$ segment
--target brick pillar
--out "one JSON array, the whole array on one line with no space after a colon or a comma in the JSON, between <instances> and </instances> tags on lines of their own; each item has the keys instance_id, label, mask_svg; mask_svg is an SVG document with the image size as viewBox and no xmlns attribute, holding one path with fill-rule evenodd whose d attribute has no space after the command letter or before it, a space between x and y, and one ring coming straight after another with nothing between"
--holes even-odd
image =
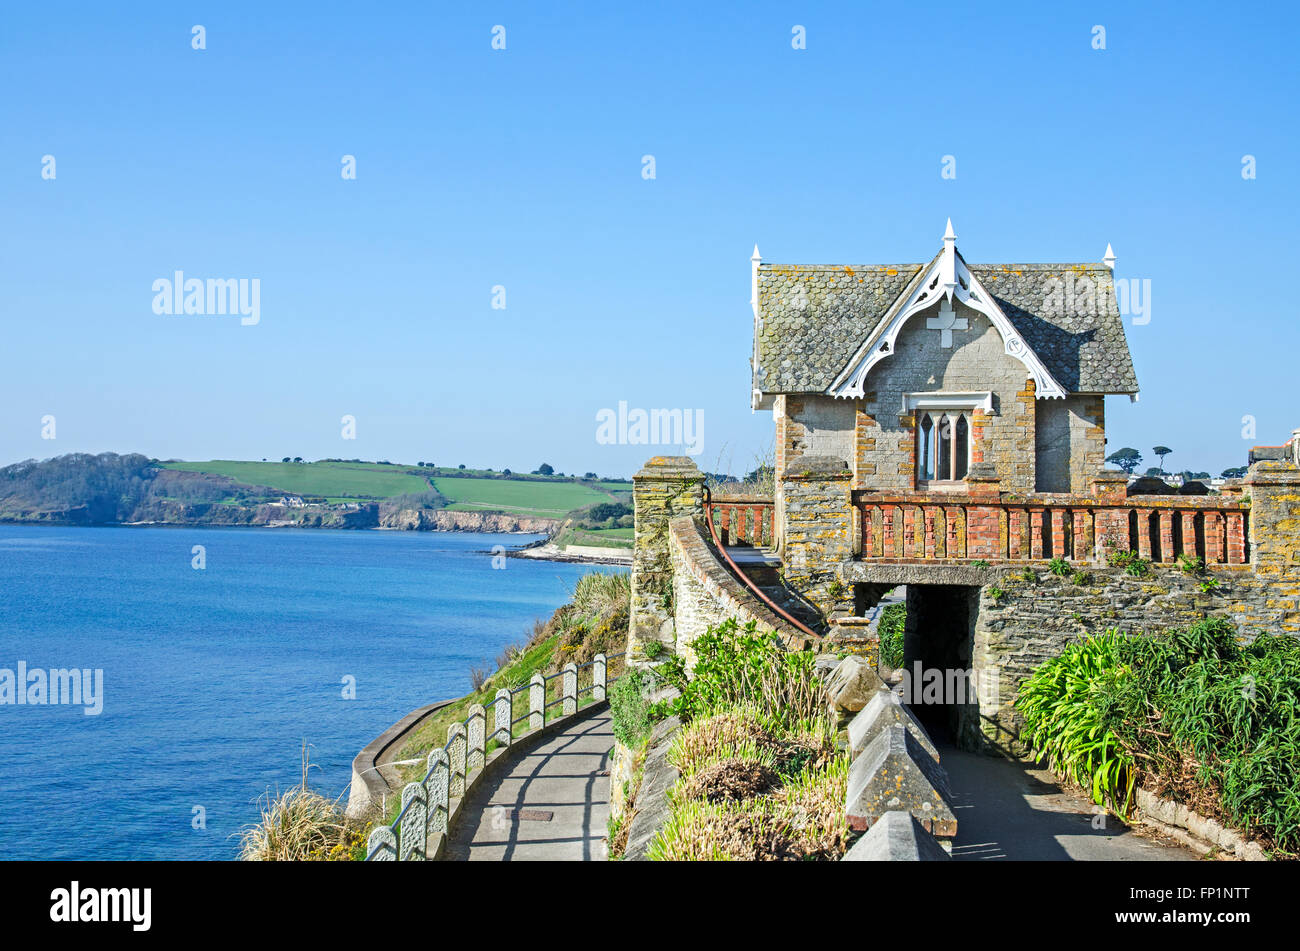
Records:
<instances>
[{"instance_id":1,"label":"brick pillar","mask_svg":"<svg viewBox=\"0 0 1300 951\"><path fill-rule=\"evenodd\" d=\"M981 458L971 465L966 478L967 490L973 500L966 513L964 557L987 560L999 559L1006 556L1006 542L1001 522L1005 516L999 504L1000 490L1000 481L995 467ZM980 427L987 427L990 417L978 411L974 416Z\"/></svg>"},{"instance_id":2,"label":"brick pillar","mask_svg":"<svg viewBox=\"0 0 1300 951\"><path fill-rule=\"evenodd\" d=\"M1280 612L1280 622L1275 630L1300 634L1300 441L1300 430L1294 440L1284 448L1287 452L1276 454L1278 458L1255 458L1252 451L1252 462L1243 484L1251 502L1246 530L1249 543L1250 563L1262 584L1267 586L1271 607Z\"/></svg>"},{"instance_id":3,"label":"brick pillar","mask_svg":"<svg viewBox=\"0 0 1300 951\"><path fill-rule=\"evenodd\" d=\"M1167 509L1162 509L1158 512L1161 562L1171 562L1175 561L1173 526L1174 512Z\"/></svg>"},{"instance_id":4,"label":"brick pillar","mask_svg":"<svg viewBox=\"0 0 1300 951\"><path fill-rule=\"evenodd\" d=\"M826 618L853 615L852 587L839 582L839 565L853 558L853 517L850 486L852 475L845 462L829 456L802 456L788 467L777 490L784 500L785 522L781 551L786 583L819 609Z\"/></svg>"},{"instance_id":5,"label":"brick pillar","mask_svg":"<svg viewBox=\"0 0 1300 951\"><path fill-rule=\"evenodd\" d=\"M1098 507L1094 510L1093 545L1092 559L1104 563L1109 551L1130 551L1128 509L1120 506L1127 501L1127 491L1128 477L1126 473L1114 470L1099 470L1090 481L1091 494Z\"/></svg>"},{"instance_id":6,"label":"brick pillar","mask_svg":"<svg viewBox=\"0 0 1300 951\"><path fill-rule=\"evenodd\" d=\"M629 662L639 659L641 645L652 640L662 642L672 651L675 647L672 596L672 568L668 545L668 523L672 518L684 515L702 517L704 476L689 457L658 456L649 460L633 478L634 518L634 542L631 587L631 613L627 649Z\"/></svg>"}]
</instances>

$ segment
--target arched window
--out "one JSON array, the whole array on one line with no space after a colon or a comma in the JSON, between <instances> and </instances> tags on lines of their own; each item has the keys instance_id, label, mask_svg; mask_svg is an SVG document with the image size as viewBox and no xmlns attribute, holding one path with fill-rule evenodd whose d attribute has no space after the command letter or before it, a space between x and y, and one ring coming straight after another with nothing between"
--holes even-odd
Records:
<instances>
[{"instance_id":1,"label":"arched window","mask_svg":"<svg viewBox=\"0 0 1300 951\"><path fill-rule=\"evenodd\" d=\"M941 482L959 482L967 477L970 458L970 429L969 412L962 410L924 410L919 415L917 426L917 483Z\"/></svg>"},{"instance_id":2,"label":"arched window","mask_svg":"<svg viewBox=\"0 0 1300 951\"><path fill-rule=\"evenodd\" d=\"M918 439L919 443L917 458L918 462L918 478L924 481L928 481L934 477L933 452L933 432L934 424L928 412L923 417L920 423Z\"/></svg>"}]
</instances>

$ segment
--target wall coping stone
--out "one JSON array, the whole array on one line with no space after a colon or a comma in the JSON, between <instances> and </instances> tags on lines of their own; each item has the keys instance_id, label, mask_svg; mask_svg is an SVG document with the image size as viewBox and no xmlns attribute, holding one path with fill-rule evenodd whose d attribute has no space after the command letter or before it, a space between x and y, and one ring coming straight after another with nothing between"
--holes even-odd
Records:
<instances>
[{"instance_id":1,"label":"wall coping stone","mask_svg":"<svg viewBox=\"0 0 1300 951\"><path fill-rule=\"evenodd\" d=\"M655 456L648 460L640 470L633 477L634 481L650 479L679 478L685 481L703 480L704 476L694 461L689 456Z\"/></svg>"},{"instance_id":2,"label":"wall coping stone","mask_svg":"<svg viewBox=\"0 0 1300 951\"><path fill-rule=\"evenodd\" d=\"M648 849L671 814L669 792L680 777L680 771L668 761L668 756L674 737L682 725L678 717L670 717L655 725L648 741L648 750L643 767L642 780L636 796L635 812L629 821L628 841L623 855L624 861L643 861L648 859Z\"/></svg>"},{"instance_id":3,"label":"wall coping stone","mask_svg":"<svg viewBox=\"0 0 1300 951\"><path fill-rule=\"evenodd\" d=\"M826 481L841 480L852 480L852 473L845 461L833 456L823 455L802 455L790 462L782 474L782 481L822 480Z\"/></svg>"},{"instance_id":4,"label":"wall coping stone","mask_svg":"<svg viewBox=\"0 0 1300 951\"><path fill-rule=\"evenodd\" d=\"M892 810L881 817L854 845L843 857L841 861L949 861L951 856L934 837L908 812L901 810Z\"/></svg>"}]
</instances>

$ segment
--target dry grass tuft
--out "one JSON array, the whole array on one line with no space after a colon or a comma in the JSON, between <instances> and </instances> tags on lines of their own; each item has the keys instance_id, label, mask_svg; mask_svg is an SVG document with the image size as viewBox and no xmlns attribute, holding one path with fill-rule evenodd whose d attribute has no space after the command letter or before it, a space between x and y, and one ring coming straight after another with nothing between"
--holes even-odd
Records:
<instances>
[{"instance_id":1,"label":"dry grass tuft","mask_svg":"<svg viewBox=\"0 0 1300 951\"><path fill-rule=\"evenodd\" d=\"M338 800L331 800L308 789L309 761L305 744L302 754L302 779L300 784L278 794L266 793L261 802L261 818L258 823L245 829L240 835L240 859L247 861L324 861L349 860L353 849L361 844L361 832L348 821Z\"/></svg>"},{"instance_id":2,"label":"dry grass tuft","mask_svg":"<svg viewBox=\"0 0 1300 951\"><path fill-rule=\"evenodd\" d=\"M744 800L760 794L779 784L779 778L775 770L764 763L751 760L729 759L700 768L681 783L674 794L684 799L695 799L711 802Z\"/></svg>"}]
</instances>

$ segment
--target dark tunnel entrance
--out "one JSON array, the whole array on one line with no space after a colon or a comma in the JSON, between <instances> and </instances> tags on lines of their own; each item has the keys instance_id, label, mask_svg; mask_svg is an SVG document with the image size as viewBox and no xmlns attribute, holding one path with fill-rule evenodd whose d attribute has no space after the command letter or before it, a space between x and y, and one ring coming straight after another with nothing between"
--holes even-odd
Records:
<instances>
[{"instance_id":1,"label":"dark tunnel entrance","mask_svg":"<svg viewBox=\"0 0 1300 951\"><path fill-rule=\"evenodd\" d=\"M979 707L976 686L968 676L972 663L975 625L979 606L979 588L973 586L908 584L906 601L907 613L904 634L904 698L936 742L950 742L961 748L974 750L980 748Z\"/></svg>"}]
</instances>

